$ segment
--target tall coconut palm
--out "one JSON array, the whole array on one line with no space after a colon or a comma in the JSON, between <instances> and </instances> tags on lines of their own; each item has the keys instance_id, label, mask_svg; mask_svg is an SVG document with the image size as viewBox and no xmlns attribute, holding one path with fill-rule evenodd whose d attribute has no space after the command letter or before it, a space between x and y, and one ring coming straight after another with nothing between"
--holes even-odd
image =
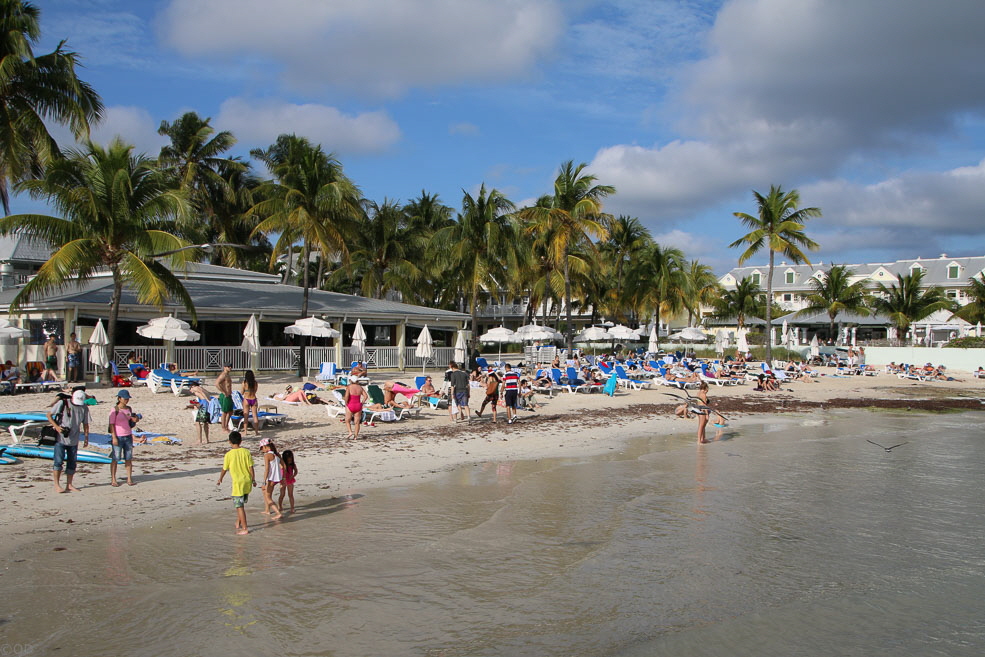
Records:
<instances>
[{"instance_id":1,"label":"tall coconut palm","mask_svg":"<svg viewBox=\"0 0 985 657\"><path fill-rule=\"evenodd\" d=\"M528 234L535 235L553 234L550 259L561 266L565 281L566 347L571 352L573 339L573 325L571 319L571 274L569 256L580 242L590 243L591 239L605 239L608 234L602 214L602 200L616 191L612 185L595 185L597 177L584 173L585 162L576 167L571 160L563 162L554 183L554 193L540 198L535 206L521 210L518 215L527 222L525 229Z\"/></svg>"},{"instance_id":2,"label":"tall coconut palm","mask_svg":"<svg viewBox=\"0 0 985 657\"><path fill-rule=\"evenodd\" d=\"M661 314L673 314L682 309L685 259L683 252L675 247L664 247L657 243L653 243L639 254L627 274L626 286L633 304L640 314L652 316L655 325L659 327Z\"/></svg>"},{"instance_id":3,"label":"tall coconut palm","mask_svg":"<svg viewBox=\"0 0 985 657\"><path fill-rule=\"evenodd\" d=\"M421 275L421 271L412 259L413 255L424 250L426 242L407 228L407 217L399 203L385 199L382 204L366 201L366 216L359 229L352 235L348 247L348 263L335 273L339 277L348 277L359 281L362 296L381 299L387 292L394 291L401 293L406 300L415 297L415 286Z\"/></svg>"},{"instance_id":4,"label":"tall coconut palm","mask_svg":"<svg viewBox=\"0 0 985 657\"><path fill-rule=\"evenodd\" d=\"M617 289L623 289L626 269L632 262L635 256L651 244L653 240L649 232L638 218L621 215L607 223L608 238L600 244L600 248L609 258L613 264Z\"/></svg>"},{"instance_id":5,"label":"tall coconut palm","mask_svg":"<svg viewBox=\"0 0 985 657\"><path fill-rule=\"evenodd\" d=\"M969 279L970 288L965 292L969 298L969 302L956 311L955 315L973 324L981 323L985 323L985 279L980 274Z\"/></svg>"},{"instance_id":6,"label":"tall coconut palm","mask_svg":"<svg viewBox=\"0 0 985 657\"><path fill-rule=\"evenodd\" d=\"M178 278L171 272L199 255L194 249L182 250L171 255L167 267L151 255L186 247L188 243L167 230L173 222L187 214L188 205L183 195L172 188L149 158L132 154L133 147L116 139L106 149L89 142L84 150L68 150L64 157L50 162L43 177L22 182L17 186L34 197L47 200L63 217L28 214L13 215L0 219L0 235L16 231L51 244L57 249L12 301L11 313L69 283L85 282L108 269L113 282L107 331L110 355L115 347L117 322L124 284L133 289L139 302L160 307L170 298L178 299L194 317L195 311L192 300Z\"/></svg>"},{"instance_id":7,"label":"tall coconut palm","mask_svg":"<svg viewBox=\"0 0 985 657\"><path fill-rule=\"evenodd\" d=\"M880 282L877 287L877 294L873 301L873 309L887 315L897 328L902 336L913 322L919 321L940 309L955 310L958 304L947 298L943 289L937 286L923 287L923 269L914 269L910 274L897 274L897 283L888 287Z\"/></svg>"},{"instance_id":8,"label":"tall coconut palm","mask_svg":"<svg viewBox=\"0 0 985 657\"><path fill-rule=\"evenodd\" d=\"M87 84L78 78L75 70L79 63L77 53L64 49L62 41L52 53L34 56L33 49L40 37L39 11L32 3L21 0L0 0L0 198L5 215L10 213L9 183L40 176L44 165L59 154L59 148L47 128L46 122L67 124L77 139L88 139L90 125L99 120L103 107L99 95Z\"/></svg>"},{"instance_id":9,"label":"tall coconut palm","mask_svg":"<svg viewBox=\"0 0 985 657\"><path fill-rule=\"evenodd\" d=\"M869 314L870 297L861 280L851 284L850 280L854 272L842 265L833 266L822 279L814 278L810 279L811 293L805 297L807 305L796 314L800 316L824 311L829 316L829 338L836 336L835 329L836 317L843 312L849 312L864 316Z\"/></svg>"},{"instance_id":10,"label":"tall coconut palm","mask_svg":"<svg viewBox=\"0 0 985 657\"><path fill-rule=\"evenodd\" d=\"M515 252L512 247L516 240L516 230L511 214L515 209L513 203L497 190L493 189L487 192L483 183L476 198L463 191L462 209L453 224L437 231L432 242L445 265L445 270L455 277L458 288L468 304L472 330L476 331L476 320L480 294L484 289L494 293L506 286L510 268L516 266Z\"/></svg>"},{"instance_id":11,"label":"tall coconut palm","mask_svg":"<svg viewBox=\"0 0 985 657\"><path fill-rule=\"evenodd\" d=\"M701 308L713 305L714 301L719 297L721 288L710 266L702 264L697 260L691 260L685 267L683 273L683 290L685 294L683 304L688 314L688 325L692 327L694 318L700 319Z\"/></svg>"},{"instance_id":12,"label":"tall coconut palm","mask_svg":"<svg viewBox=\"0 0 985 657\"><path fill-rule=\"evenodd\" d=\"M719 298L715 303L715 318L728 320L735 319L739 329L744 328L746 318L754 315L760 306L763 295L761 288L749 277L745 277L738 281L735 288L723 290Z\"/></svg>"},{"instance_id":13,"label":"tall coconut palm","mask_svg":"<svg viewBox=\"0 0 985 657\"><path fill-rule=\"evenodd\" d=\"M346 240L356 219L361 215L359 189L345 175L339 161L305 138L283 134L267 149L253 149L251 155L266 165L274 177L273 181L262 184L255 193L260 200L248 211L262 218L253 233L266 235L279 234L271 256L270 267L275 267L277 256L292 249L295 242L302 241L303 298L300 317L307 317L310 288L310 269L307 265L312 247L328 252L346 253Z\"/></svg>"},{"instance_id":14,"label":"tall coconut palm","mask_svg":"<svg viewBox=\"0 0 985 657\"><path fill-rule=\"evenodd\" d=\"M730 248L746 247L738 261L740 265L765 248L769 253L766 298L766 326L770 328L772 319L772 283L776 252L797 263L810 262L802 249L816 250L820 247L804 233L805 224L809 219L821 216L821 209L813 207L798 208L800 201L799 193L795 189L785 193L780 186L771 186L769 194L765 196L753 190L758 210L757 216L741 212L733 213L750 232L730 244ZM766 360L770 361L772 357L771 340L766 340Z\"/></svg>"}]
</instances>

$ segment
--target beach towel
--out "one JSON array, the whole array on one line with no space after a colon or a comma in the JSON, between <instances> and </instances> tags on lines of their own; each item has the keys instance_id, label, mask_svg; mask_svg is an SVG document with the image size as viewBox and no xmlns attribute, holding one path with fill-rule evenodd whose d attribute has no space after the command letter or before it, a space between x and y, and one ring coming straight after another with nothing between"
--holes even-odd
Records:
<instances>
[{"instance_id":1,"label":"beach towel","mask_svg":"<svg viewBox=\"0 0 985 657\"><path fill-rule=\"evenodd\" d=\"M603 389L603 392L611 397L614 396L618 383L617 375L613 373L609 377Z\"/></svg>"}]
</instances>

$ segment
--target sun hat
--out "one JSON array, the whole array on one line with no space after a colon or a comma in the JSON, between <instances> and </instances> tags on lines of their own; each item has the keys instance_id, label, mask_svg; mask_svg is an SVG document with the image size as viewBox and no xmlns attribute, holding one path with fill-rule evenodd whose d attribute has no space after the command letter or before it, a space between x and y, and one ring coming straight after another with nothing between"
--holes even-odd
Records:
<instances>
[{"instance_id":1,"label":"sun hat","mask_svg":"<svg viewBox=\"0 0 985 657\"><path fill-rule=\"evenodd\" d=\"M85 405L86 399L86 393L82 390L75 390L72 394L71 400L73 405L81 406Z\"/></svg>"},{"instance_id":2,"label":"sun hat","mask_svg":"<svg viewBox=\"0 0 985 657\"><path fill-rule=\"evenodd\" d=\"M116 397L126 399L130 399L131 397L130 393L126 390L119 390Z\"/></svg>"},{"instance_id":3,"label":"sun hat","mask_svg":"<svg viewBox=\"0 0 985 657\"><path fill-rule=\"evenodd\" d=\"M262 438L259 443L259 447L263 447L271 444L271 440L268 438Z\"/></svg>"}]
</instances>

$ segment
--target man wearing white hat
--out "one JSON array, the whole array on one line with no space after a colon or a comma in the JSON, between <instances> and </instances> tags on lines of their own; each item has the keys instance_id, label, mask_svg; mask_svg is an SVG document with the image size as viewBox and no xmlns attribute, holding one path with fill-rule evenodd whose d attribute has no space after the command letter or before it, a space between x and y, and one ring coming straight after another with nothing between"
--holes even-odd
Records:
<instances>
[{"instance_id":1,"label":"man wearing white hat","mask_svg":"<svg viewBox=\"0 0 985 657\"><path fill-rule=\"evenodd\" d=\"M86 393L80 389L75 391L70 395L60 393L56 402L47 413L47 418L52 427L60 434L54 446L53 465L53 479L56 492L63 493L80 490L73 485L80 436L84 436L84 448L89 445L89 408L85 405ZM63 489L60 482L63 462L66 476L66 487Z\"/></svg>"}]
</instances>

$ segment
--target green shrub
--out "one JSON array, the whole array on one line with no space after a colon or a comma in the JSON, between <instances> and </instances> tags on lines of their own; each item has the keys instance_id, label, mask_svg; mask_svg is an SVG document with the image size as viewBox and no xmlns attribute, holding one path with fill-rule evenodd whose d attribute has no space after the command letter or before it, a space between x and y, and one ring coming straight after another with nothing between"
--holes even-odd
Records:
<instances>
[{"instance_id":1,"label":"green shrub","mask_svg":"<svg viewBox=\"0 0 985 657\"><path fill-rule=\"evenodd\" d=\"M952 340L942 346L944 347L955 348L985 348L985 337L965 337Z\"/></svg>"}]
</instances>

